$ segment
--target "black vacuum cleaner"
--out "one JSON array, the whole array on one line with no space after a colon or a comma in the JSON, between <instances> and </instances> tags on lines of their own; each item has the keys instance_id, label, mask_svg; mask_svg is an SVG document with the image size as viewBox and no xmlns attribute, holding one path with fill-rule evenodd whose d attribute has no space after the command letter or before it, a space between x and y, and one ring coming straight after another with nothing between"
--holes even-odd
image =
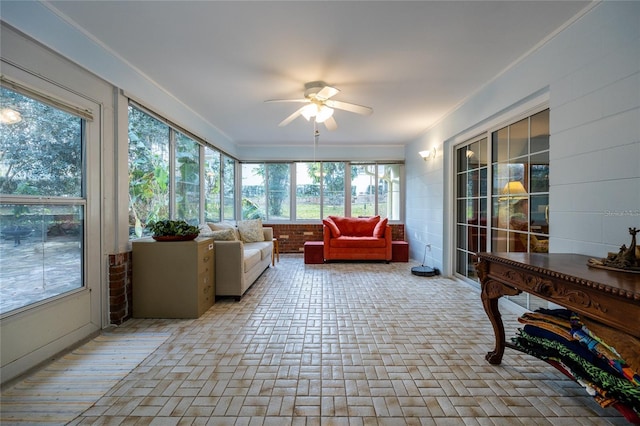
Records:
<instances>
[{"instance_id":1,"label":"black vacuum cleaner","mask_svg":"<svg viewBox=\"0 0 640 426\"><path fill-rule=\"evenodd\" d=\"M423 261L421 266L412 267L411 272L413 275L425 277L430 277L435 276L440 274L439 269L430 267L424 265L426 257L426 253L427 249L430 245L426 243L423 257Z\"/></svg>"}]
</instances>

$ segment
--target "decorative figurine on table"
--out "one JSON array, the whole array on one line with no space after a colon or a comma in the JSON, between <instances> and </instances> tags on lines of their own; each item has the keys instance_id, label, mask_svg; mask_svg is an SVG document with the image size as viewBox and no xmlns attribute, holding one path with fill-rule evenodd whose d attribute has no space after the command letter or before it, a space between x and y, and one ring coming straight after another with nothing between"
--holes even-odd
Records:
<instances>
[{"instance_id":1,"label":"decorative figurine on table","mask_svg":"<svg viewBox=\"0 0 640 426\"><path fill-rule=\"evenodd\" d=\"M622 271L640 273L640 256L638 256L638 247L636 243L636 235L639 231L635 228L629 228L629 233L633 236L629 247L623 244L618 253L610 253L605 259L589 259L588 265L605 269L621 270Z\"/></svg>"}]
</instances>

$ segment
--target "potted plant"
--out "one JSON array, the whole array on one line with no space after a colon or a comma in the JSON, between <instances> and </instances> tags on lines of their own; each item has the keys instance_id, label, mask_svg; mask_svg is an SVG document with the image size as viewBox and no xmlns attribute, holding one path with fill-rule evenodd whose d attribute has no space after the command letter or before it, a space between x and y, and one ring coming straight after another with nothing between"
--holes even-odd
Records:
<instances>
[{"instance_id":1,"label":"potted plant","mask_svg":"<svg viewBox=\"0 0 640 426\"><path fill-rule=\"evenodd\" d=\"M199 233L199 229L197 226L189 225L186 221L180 220L159 220L161 221L150 222L148 226L152 233L152 238L158 241L187 241L195 239Z\"/></svg>"}]
</instances>

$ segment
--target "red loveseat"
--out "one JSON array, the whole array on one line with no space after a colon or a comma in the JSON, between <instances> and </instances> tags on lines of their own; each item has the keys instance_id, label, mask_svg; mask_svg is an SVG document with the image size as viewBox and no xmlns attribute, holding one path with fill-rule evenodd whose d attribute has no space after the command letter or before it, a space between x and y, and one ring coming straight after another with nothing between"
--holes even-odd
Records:
<instances>
[{"instance_id":1,"label":"red loveseat","mask_svg":"<svg viewBox=\"0 0 640 426\"><path fill-rule=\"evenodd\" d=\"M323 243L324 260L382 260L388 262L392 260L392 241L391 228L387 223L387 218L382 219L378 216L363 218L328 216L323 222Z\"/></svg>"}]
</instances>

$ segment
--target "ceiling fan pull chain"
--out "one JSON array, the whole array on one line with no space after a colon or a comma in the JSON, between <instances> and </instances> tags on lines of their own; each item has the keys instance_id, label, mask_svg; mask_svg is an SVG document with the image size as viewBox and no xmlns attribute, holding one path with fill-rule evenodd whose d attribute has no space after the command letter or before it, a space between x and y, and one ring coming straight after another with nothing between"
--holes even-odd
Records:
<instances>
[{"instance_id":1,"label":"ceiling fan pull chain","mask_svg":"<svg viewBox=\"0 0 640 426\"><path fill-rule=\"evenodd\" d=\"M316 160L316 150L318 143L319 136L320 134L317 128L317 123L315 119L314 120L314 155L313 153L314 161L315 164Z\"/></svg>"}]
</instances>

